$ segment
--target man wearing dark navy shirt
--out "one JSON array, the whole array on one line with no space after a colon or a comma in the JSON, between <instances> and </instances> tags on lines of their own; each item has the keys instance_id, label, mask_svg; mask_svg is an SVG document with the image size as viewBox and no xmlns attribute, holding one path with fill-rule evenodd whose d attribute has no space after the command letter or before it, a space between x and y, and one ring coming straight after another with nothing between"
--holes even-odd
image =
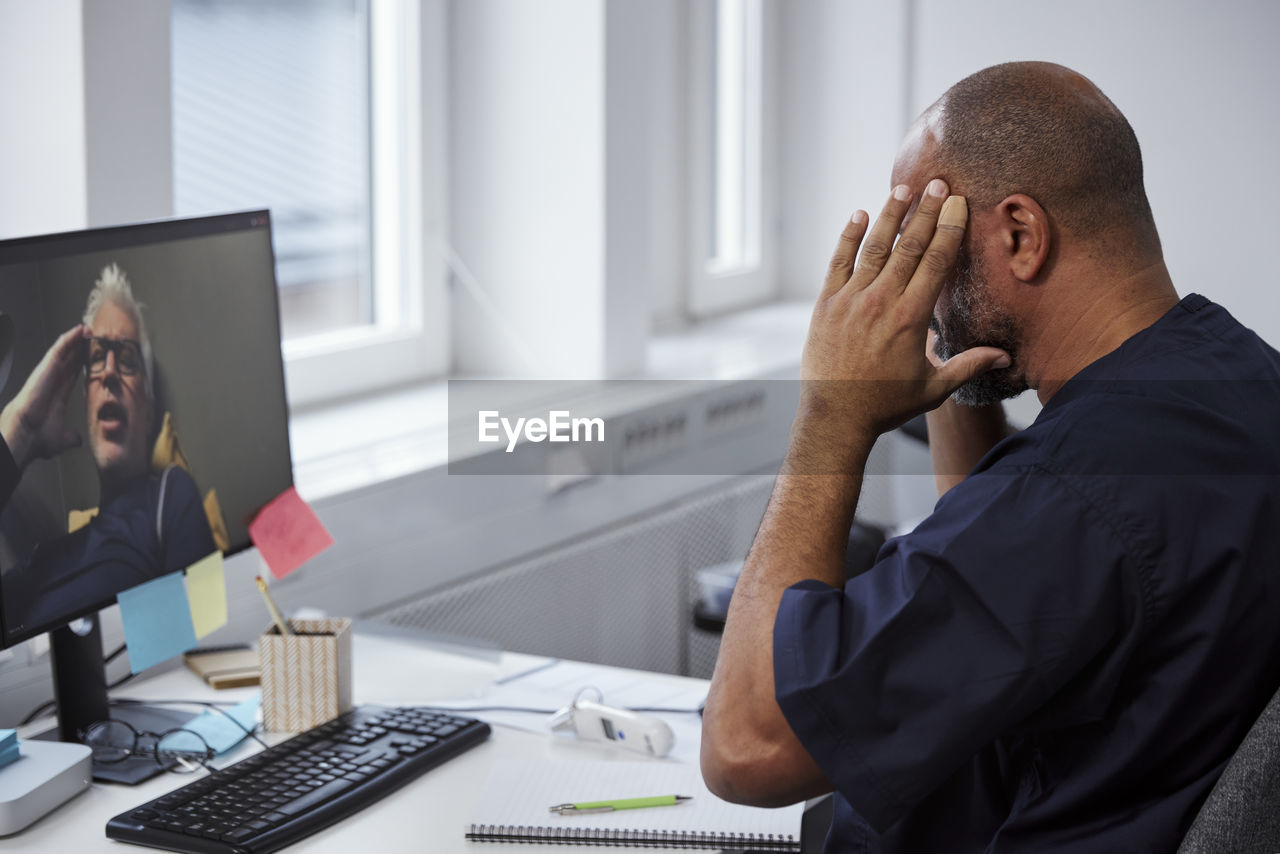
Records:
<instances>
[{"instance_id":1,"label":"man wearing dark navy shirt","mask_svg":"<svg viewBox=\"0 0 1280 854\"><path fill-rule=\"evenodd\" d=\"M83 321L58 337L17 394L0 412L0 509L7 504L27 464L36 459L54 457L80 444L80 433L67 422L67 399L82 378L85 384L88 441L98 472L101 504L95 517L78 530L38 544L16 567L7 568L3 578L6 628L10 631L43 628L76 605L107 604L117 592L169 572L180 570L213 551L214 543L194 480L180 467L151 473L152 418L154 405L152 353L140 310L124 272L114 264L107 266L90 293Z\"/></svg>"},{"instance_id":2,"label":"man wearing dark navy shirt","mask_svg":"<svg viewBox=\"0 0 1280 854\"><path fill-rule=\"evenodd\" d=\"M985 69L954 86L913 125L894 165L894 191L874 225L859 211L845 228L816 306L802 362L804 388L782 471L732 601L704 721L702 768L712 790L731 800L770 805L836 792L828 851L1173 851L1235 748L1280 681L1280 355L1220 307L1195 294L1179 299L1169 276L1144 190L1138 143L1122 113L1085 78L1058 65L1019 63ZM918 529L886 544L872 570L845 583L841 555L875 437L926 410L940 501ZM998 401L1033 387L1044 407L1030 428L1011 433Z\"/></svg>"}]
</instances>

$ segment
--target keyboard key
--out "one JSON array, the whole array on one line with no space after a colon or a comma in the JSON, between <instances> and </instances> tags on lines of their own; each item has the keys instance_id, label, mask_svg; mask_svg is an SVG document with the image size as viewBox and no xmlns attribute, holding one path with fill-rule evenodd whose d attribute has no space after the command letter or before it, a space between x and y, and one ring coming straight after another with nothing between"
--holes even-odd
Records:
<instances>
[{"instance_id":1,"label":"keyboard key","mask_svg":"<svg viewBox=\"0 0 1280 854\"><path fill-rule=\"evenodd\" d=\"M336 780L281 808L280 812L286 815L295 815L305 811L312 806L327 800L353 787L354 783L348 780Z\"/></svg>"}]
</instances>

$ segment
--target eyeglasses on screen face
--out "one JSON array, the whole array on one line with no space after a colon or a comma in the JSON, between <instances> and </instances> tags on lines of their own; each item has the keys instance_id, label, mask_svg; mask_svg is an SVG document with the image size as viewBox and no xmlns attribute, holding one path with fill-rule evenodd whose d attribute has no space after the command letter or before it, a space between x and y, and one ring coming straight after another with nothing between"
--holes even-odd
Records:
<instances>
[{"instance_id":1,"label":"eyeglasses on screen face","mask_svg":"<svg viewBox=\"0 0 1280 854\"><path fill-rule=\"evenodd\" d=\"M140 343L133 339L118 339L99 337L91 337L89 341L86 363L87 372L90 377L101 377L106 371L108 353L114 353L116 371L123 376L130 377L140 374L143 370L143 362Z\"/></svg>"},{"instance_id":2,"label":"eyeglasses on screen face","mask_svg":"<svg viewBox=\"0 0 1280 854\"><path fill-rule=\"evenodd\" d=\"M122 762L133 756L151 757L164 769L177 773L191 773L207 765L216 755L202 736L191 730L178 728L159 733L139 731L125 721L109 720L92 724L80 733L80 740L92 749L92 759L98 763L112 764Z\"/></svg>"}]
</instances>

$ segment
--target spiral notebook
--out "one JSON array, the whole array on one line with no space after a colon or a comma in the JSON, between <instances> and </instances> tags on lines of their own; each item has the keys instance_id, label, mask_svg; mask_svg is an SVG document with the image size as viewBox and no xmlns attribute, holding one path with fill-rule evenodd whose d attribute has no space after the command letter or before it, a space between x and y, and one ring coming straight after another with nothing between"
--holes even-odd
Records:
<instances>
[{"instance_id":1,"label":"spiral notebook","mask_svg":"<svg viewBox=\"0 0 1280 854\"><path fill-rule=\"evenodd\" d=\"M671 762L576 761L496 759L486 786L465 832L468 840L502 842L532 842L663 848L748 849L754 851L799 851L803 803L775 810L729 804L708 792L696 766ZM578 815L557 815L548 808L557 804L653 796L661 795L690 795L693 799L677 805Z\"/></svg>"}]
</instances>

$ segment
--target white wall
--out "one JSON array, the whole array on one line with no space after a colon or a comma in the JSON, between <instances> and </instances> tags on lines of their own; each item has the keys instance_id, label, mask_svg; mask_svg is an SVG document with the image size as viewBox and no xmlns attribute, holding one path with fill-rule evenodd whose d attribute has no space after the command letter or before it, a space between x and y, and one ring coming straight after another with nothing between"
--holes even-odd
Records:
<instances>
[{"instance_id":1,"label":"white wall","mask_svg":"<svg viewBox=\"0 0 1280 854\"><path fill-rule=\"evenodd\" d=\"M169 3L152 0L117 0L109 4L84 0L45 0L35 3L6 0L0 6L0 114L5 121L0 146L0 239L163 217L172 213L171 116L169 85Z\"/></svg>"},{"instance_id":2,"label":"white wall","mask_svg":"<svg viewBox=\"0 0 1280 854\"><path fill-rule=\"evenodd\" d=\"M604 377L637 373L642 367L653 308L651 290L660 271L659 261L673 229L652 215L673 200L661 195L667 175L663 175L662 144L669 141L673 123L667 91L652 73L668 63L674 52L669 35L679 16L669 3L652 6L636 0L607 0L605 7L604 47L605 69L603 98L604 170L603 198L604 206Z\"/></svg>"},{"instance_id":3,"label":"white wall","mask_svg":"<svg viewBox=\"0 0 1280 854\"><path fill-rule=\"evenodd\" d=\"M80 3L76 0L46 0L37 4L7 0L0 5L0 116L4 116L4 129L0 138L0 238L83 228L86 221L84 113L82 107L84 82Z\"/></svg>"},{"instance_id":4,"label":"white wall","mask_svg":"<svg viewBox=\"0 0 1280 854\"><path fill-rule=\"evenodd\" d=\"M1170 270L1179 293L1199 292L1219 302L1274 344L1280 344L1280 290L1263 251L1274 243L1275 202L1266 185L1275 160L1280 123L1280 55L1274 40L1280 33L1280 4L1258 0L1228 0L1211 4L1189 0L1145 0L1123 3L1083 0L1069 4L1032 4L995 0L962 6L937 0L918 0L915 85L911 101L921 110L952 82L979 68L1000 61L1035 58L1064 63L1089 76L1128 117L1142 146L1146 184Z\"/></svg>"},{"instance_id":5,"label":"white wall","mask_svg":"<svg viewBox=\"0 0 1280 854\"><path fill-rule=\"evenodd\" d=\"M861 0L790 0L782 7L781 86L781 286L785 297L811 299L816 293L842 227L857 207L875 211L888 195L890 166L905 127L907 32L908 16L904 4Z\"/></svg>"},{"instance_id":6,"label":"white wall","mask_svg":"<svg viewBox=\"0 0 1280 854\"><path fill-rule=\"evenodd\" d=\"M686 262L684 168L685 0L454 0L450 4L451 229L455 247L500 316L483 309L468 287L454 291L455 368L463 373L574 378L629 376L642 371L652 315L679 313Z\"/></svg>"},{"instance_id":7,"label":"white wall","mask_svg":"<svg viewBox=\"0 0 1280 854\"><path fill-rule=\"evenodd\" d=\"M1166 258L1180 293L1199 292L1218 301L1274 343L1280 343L1280 298L1265 249L1273 244L1274 202L1266 187L1280 129L1280 56L1273 39L1280 31L1280 4L1258 0L1227 0L1212 4L1187 0L1143 0L1121 3L1087 0L1063 4L987 0L965 3L919 0L902 5L823 0L787 3L784 176L786 286L795 294L814 294L843 218L857 206L875 211L887 189L892 156L905 123L963 75L998 62L1030 58L1060 62L1086 73L1126 113L1142 144L1148 193L1164 243ZM907 111L894 102L901 85L906 85ZM909 52L900 41L905 28L909 30Z\"/></svg>"},{"instance_id":8,"label":"white wall","mask_svg":"<svg viewBox=\"0 0 1280 854\"><path fill-rule=\"evenodd\" d=\"M87 224L92 227L139 221L170 216L173 208L171 53L170 13L168 0L113 0L109 3L82 0L85 74L86 156L88 184Z\"/></svg>"},{"instance_id":9,"label":"white wall","mask_svg":"<svg viewBox=\"0 0 1280 854\"><path fill-rule=\"evenodd\" d=\"M513 374L512 366L523 365L535 375L570 377L599 375L603 358L603 318L604 222L604 0L548 0L535 4L512 0L468 0L451 4L450 36L451 54L450 122L452 159L451 228L456 249L502 315L504 322L495 324L468 293L454 292L455 360L462 372L489 371Z\"/></svg>"},{"instance_id":10,"label":"white wall","mask_svg":"<svg viewBox=\"0 0 1280 854\"><path fill-rule=\"evenodd\" d=\"M629 24L641 18L640 33L622 31L623 15L613 15L612 39L631 40L640 60L629 67L639 74L632 104L615 98L611 111L630 111L635 104L642 105L643 125L632 125L635 138L628 155L643 161L641 169L647 182L636 195L621 196L611 203L632 207L646 221L640 226L647 239L637 243L645 276L642 289L648 300L648 311L659 320L669 320L683 315L686 276L688 271L688 166L686 152L688 143L687 98L689 0L629 0L629 5L641 15L627 14ZM626 162L615 161L611 168L628 168ZM611 65L611 74L623 70Z\"/></svg>"}]
</instances>

